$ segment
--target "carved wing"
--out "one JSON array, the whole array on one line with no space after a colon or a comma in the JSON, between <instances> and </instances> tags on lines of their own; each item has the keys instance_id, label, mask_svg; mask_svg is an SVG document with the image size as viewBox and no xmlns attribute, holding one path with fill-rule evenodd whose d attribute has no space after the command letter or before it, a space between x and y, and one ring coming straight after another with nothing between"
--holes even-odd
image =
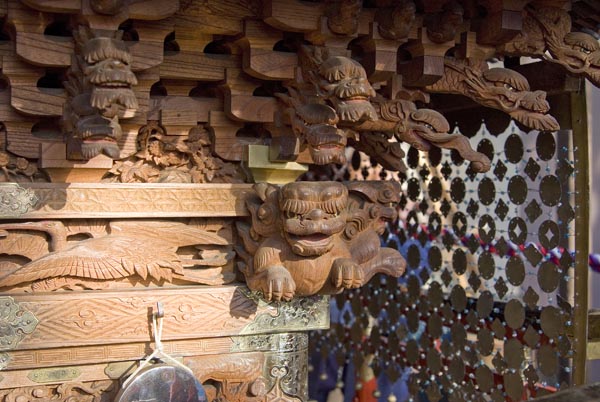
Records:
<instances>
[{"instance_id":1,"label":"carved wing","mask_svg":"<svg viewBox=\"0 0 600 402\"><path fill-rule=\"evenodd\" d=\"M173 273L181 274L183 269L176 253L176 247L160 242L144 240L132 237L113 236L109 235L102 238L85 240L65 250L51 253L30 263L25 265L15 272L0 279L0 287L6 287L39 280L67 276L81 278L103 280L117 279L137 275L144 279L148 277L158 280L165 279L170 281Z\"/></svg>"}]
</instances>

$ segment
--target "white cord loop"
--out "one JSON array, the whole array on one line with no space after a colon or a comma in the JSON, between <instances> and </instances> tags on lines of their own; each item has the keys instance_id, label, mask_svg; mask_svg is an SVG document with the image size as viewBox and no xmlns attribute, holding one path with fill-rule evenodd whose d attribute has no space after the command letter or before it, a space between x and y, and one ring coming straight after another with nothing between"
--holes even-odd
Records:
<instances>
[{"instance_id":1,"label":"white cord loop","mask_svg":"<svg viewBox=\"0 0 600 402\"><path fill-rule=\"evenodd\" d=\"M143 368L149 365L152 359L159 359L166 363L168 363L181 368L193 375L192 370L167 354L163 350L163 345L161 340L162 336L164 312L162 303L158 301L156 311L152 315L152 330L154 338L155 350L146 358L141 362L139 366L127 379L123 384L121 388L126 388L129 384Z\"/></svg>"}]
</instances>

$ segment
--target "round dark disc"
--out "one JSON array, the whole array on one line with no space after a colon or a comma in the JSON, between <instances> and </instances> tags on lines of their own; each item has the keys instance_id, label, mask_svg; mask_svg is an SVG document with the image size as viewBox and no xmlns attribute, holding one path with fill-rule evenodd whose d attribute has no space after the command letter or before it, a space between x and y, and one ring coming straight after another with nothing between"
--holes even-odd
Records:
<instances>
[{"instance_id":1,"label":"round dark disc","mask_svg":"<svg viewBox=\"0 0 600 402\"><path fill-rule=\"evenodd\" d=\"M131 402L144 401L167 402L207 402L206 394L203 387L193 375L182 368L165 364L156 364L143 368L127 386L120 390L113 402Z\"/></svg>"}]
</instances>

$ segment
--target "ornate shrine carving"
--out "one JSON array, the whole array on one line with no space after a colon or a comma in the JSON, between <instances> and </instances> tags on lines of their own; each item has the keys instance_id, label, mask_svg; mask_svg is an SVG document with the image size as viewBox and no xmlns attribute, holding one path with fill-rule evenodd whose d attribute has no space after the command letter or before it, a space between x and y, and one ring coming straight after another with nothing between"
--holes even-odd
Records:
<instances>
[{"instance_id":1,"label":"ornate shrine carving","mask_svg":"<svg viewBox=\"0 0 600 402\"><path fill-rule=\"evenodd\" d=\"M596 86L600 85L600 46L596 38L586 32L572 32L571 17L565 10L553 7L531 6L526 9L526 15L523 22L523 29L511 40L499 47L500 52L516 56L529 56L543 59L548 62L558 64L565 68L569 73L582 76L588 79Z\"/></svg>"},{"instance_id":2,"label":"ornate shrine carving","mask_svg":"<svg viewBox=\"0 0 600 402\"><path fill-rule=\"evenodd\" d=\"M245 176L238 165L225 162L220 158L212 155L211 148L212 144L209 133L204 127L200 126L191 129L188 136L169 136L164 128L155 122L149 122L149 124L141 128L137 141L137 153L127 158L115 162L104 178L104 182L138 183L244 183Z\"/></svg>"},{"instance_id":3,"label":"ornate shrine carving","mask_svg":"<svg viewBox=\"0 0 600 402\"><path fill-rule=\"evenodd\" d=\"M381 231L380 221L395 217L390 208L380 208L385 204L399 201L393 194L393 186L381 191L366 184L351 187L354 198L349 202L349 188L337 182L325 182L305 183L289 183L281 188L266 184L255 185L257 197L248 201L248 206L252 219L252 225L238 223L238 230L244 243L244 249L237 252L247 253L242 271L250 288L261 292L267 300L289 300L295 296L338 293L345 289L357 288L367 282L377 273L385 273L398 277L404 272L405 261L396 250L380 248L377 233ZM360 202L360 196L368 196L364 202Z\"/></svg>"},{"instance_id":4,"label":"ornate shrine carving","mask_svg":"<svg viewBox=\"0 0 600 402\"><path fill-rule=\"evenodd\" d=\"M60 221L36 221L21 223L4 223L0 225L5 235L0 241L0 249L3 254L12 255L14 262L2 262L4 271L0 280L0 288L22 288L27 291L50 291L60 289L100 289L116 285L124 279L133 285L154 283L158 284L178 281L216 285L234 281L235 275L232 270L233 251L230 244L231 240L216 234L222 228L227 233L227 226L212 225L212 231L204 230L206 223L193 221L188 223L169 221L147 220L77 221L66 224ZM85 236L86 240L68 241L69 237ZM26 261L22 266L15 262L19 259Z\"/></svg>"},{"instance_id":5,"label":"ornate shrine carving","mask_svg":"<svg viewBox=\"0 0 600 402\"><path fill-rule=\"evenodd\" d=\"M0 182L20 182L0 187L0 289L7 303L0 359L0 401L44 400L95 401L111 398L151 344L147 310L159 302L166 304L164 350L181 359L205 385L210 400L308 400L306 374L308 339L303 331L328 327L328 295L363 286L377 273L399 277L408 265L396 248L382 246L380 236L407 203L420 203L413 181L291 183L280 186L269 183L251 184L251 170L258 164L270 181L294 162L332 171L342 180L344 165L363 170L362 157L380 165L373 177L404 177L399 171L422 168L413 159L415 149L440 156L438 148L451 151L452 159L470 161L469 178L490 170L502 181L503 170L489 144L468 139L454 124L453 105L473 104L455 94L500 111L545 136L560 128L548 109L552 97L564 89L534 79L527 66L515 66L518 55L542 59L534 68L550 64L564 67L565 72L599 84L599 46L569 7L569 2L553 2L557 9L529 1L494 2L385 0L164 1L160 0L0 0L4 37L0 44L0 123ZM461 200L474 189L453 183L447 192L439 180L428 188L449 214L447 196ZM539 192L552 201L557 179L549 178ZM469 217L455 213L454 234L466 230ZM257 162L249 146L261 145L268 157ZM540 168L533 159L524 169L532 180ZM490 68L486 61L505 57L504 67ZM419 290L412 276L407 285L412 295ZM527 205L528 218L538 213L535 204ZM472 199L467 211L472 218L478 206ZM408 252L409 265L419 265L414 252ZM399 215L412 227L418 219ZM454 167L440 167L444 179ZM482 236L493 222L479 225ZM525 183L513 182L523 195ZM486 194L488 181L477 191ZM544 162L555 158L539 153ZM467 282L478 283L474 272Z\"/></svg>"},{"instance_id":6,"label":"ornate shrine carving","mask_svg":"<svg viewBox=\"0 0 600 402\"><path fill-rule=\"evenodd\" d=\"M81 25L73 31L75 47L72 66L67 75L66 89L68 97L63 114L63 124L67 137L67 158L88 160L102 153L113 159L118 159L120 154L118 142L124 136L118 119L133 117L139 106L132 87L138 84L137 78L131 70L132 57L122 38L122 32L116 32L111 36L102 36L86 26Z\"/></svg>"},{"instance_id":7,"label":"ornate shrine carving","mask_svg":"<svg viewBox=\"0 0 600 402\"><path fill-rule=\"evenodd\" d=\"M426 88L429 92L451 93L465 95L483 106L495 108L508 114L515 120L532 129L543 131L555 131L560 128L555 118L548 114L550 107L546 99L546 93L542 91L531 91L527 79L516 71L505 68L493 68L489 69L485 61L454 60L446 58L444 74L440 80Z\"/></svg>"}]
</instances>

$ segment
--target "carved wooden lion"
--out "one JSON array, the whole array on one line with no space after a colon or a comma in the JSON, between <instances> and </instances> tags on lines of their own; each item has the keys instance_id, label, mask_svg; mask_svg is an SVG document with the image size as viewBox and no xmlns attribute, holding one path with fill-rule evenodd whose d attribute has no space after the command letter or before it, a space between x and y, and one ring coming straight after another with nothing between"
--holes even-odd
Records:
<instances>
[{"instance_id":1,"label":"carved wooden lion","mask_svg":"<svg viewBox=\"0 0 600 402\"><path fill-rule=\"evenodd\" d=\"M238 223L238 231L242 238L245 250L237 250L246 259L242 270L251 289L262 292L266 300L289 300L295 296L338 293L344 289L361 287L376 273L382 272L399 277L404 271L405 262L396 250L380 248L377 233L382 209L374 208L373 201L366 206L365 202L349 202L349 192L346 185L336 182L294 182L281 187L263 183L255 185L257 197L246 202L252 218L252 225ZM358 239L372 239L373 235L377 239L375 244L370 240L359 246ZM377 190L370 192L377 194Z\"/></svg>"}]
</instances>

